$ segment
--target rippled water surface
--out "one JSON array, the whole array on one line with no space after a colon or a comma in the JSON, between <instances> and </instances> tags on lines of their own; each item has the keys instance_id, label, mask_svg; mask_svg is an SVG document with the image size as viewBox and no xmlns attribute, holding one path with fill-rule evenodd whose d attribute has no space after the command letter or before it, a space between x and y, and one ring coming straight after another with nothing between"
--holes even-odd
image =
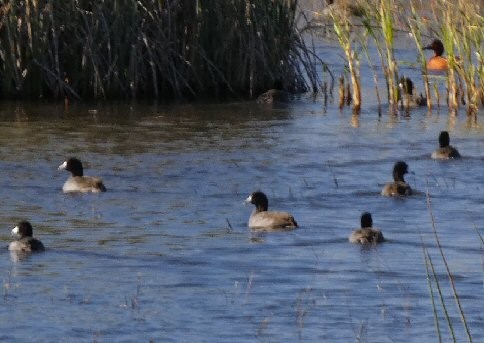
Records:
<instances>
[{"instance_id":1,"label":"rippled water surface","mask_svg":"<svg viewBox=\"0 0 484 343\"><path fill-rule=\"evenodd\" d=\"M63 107L0 104L0 199L0 237L3 247L0 265L3 289L0 311L0 341L26 341L167 342L289 342L298 341L429 342L437 340L422 243L429 249L458 342L467 340L432 229L432 222L425 195L428 190L437 232L474 342L484 341L483 312L483 258L481 237L484 233L484 133L482 112L476 124L461 114L452 121L444 109L430 114L418 109L409 116L378 115L375 108L369 107L357 118L331 107L325 112L320 100L302 99L285 108L259 106L252 103L163 107L141 106L72 106L67 113ZM242 205L247 195L258 188L268 195L271 209L291 211L301 227L292 232L252 233L246 226L252 207ZM60 191L68 174L56 169L68 156L77 156L85 163L85 174L102 177L109 191L103 194L67 195ZM20 218L32 221L35 235L42 240L48 250L19 261L7 251L10 230ZM419 193L406 199L387 199L378 195L384 183L391 180L393 162L405 159L413 173L406 178ZM387 241L380 246L364 248L348 243L347 237L358 225L361 212L371 211L375 226L381 228ZM452 142L464 157L460 160L439 162L429 159L441 130L449 130ZM451 339L438 297L436 301L444 342Z\"/></svg>"}]
</instances>

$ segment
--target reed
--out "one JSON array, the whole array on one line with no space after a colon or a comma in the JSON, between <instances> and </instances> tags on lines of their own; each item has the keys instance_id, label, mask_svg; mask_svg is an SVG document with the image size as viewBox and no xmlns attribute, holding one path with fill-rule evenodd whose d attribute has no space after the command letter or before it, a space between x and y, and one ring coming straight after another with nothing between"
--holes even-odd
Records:
<instances>
[{"instance_id":1,"label":"reed","mask_svg":"<svg viewBox=\"0 0 484 343\"><path fill-rule=\"evenodd\" d=\"M432 231L434 235L435 241L443 263L452 291L453 296L464 327L464 330L467 336L468 341L472 343L472 338L469 327L466 320L464 311L461 305L460 300L455 284L454 279L451 272L438 235L435 223L434 215L432 209L430 196L427 184L426 198L427 206L430 216L432 227ZM453 330L451 330L453 336L455 341ZM449 325L451 320L447 319L449 323ZM433 264L431 263L431 267L433 268ZM435 272L433 269L433 273L435 276Z\"/></svg>"},{"instance_id":2,"label":"reed","mask_svg":"<svg viewBox=\"0 0 484 343\"><path fill-rule=\"evenodd\" d=\"M440 108L440 93L438 87L438 85L436 84L433 85L434 94L436 98L437 103L437 107Z\"/></svg>"},{"instance_id":3,"label":"reed","mask_svg":"<svg viewBox=\"0 0 484 343\"><path fill-rule=\"evenodd\" d=\"M333 27L338 41L345 54L349 72L353 91L351 92L353 105L353 109L354 113L359 113L361 110L361 93L359 67L359 59L354 46L354 42L351 18L348 14L350 10L345 2L341 7L334 8L330 10L330 15L333 21ZM351 99L348 95L347 100ZM340 100L340 108L342 107ZM350 93L347 89L347 94Z\"/></svg>"},{"instance_id":4,"label":"reed","mask_svg":"<svg viewBox=\"0 0 484 343\"><path fill-rule=\"evenodd\" d=\"M399 95L398 78L398 68L394 53L394 33L395 35L394 11L395 5L394 0L359 0L357 3L359 7L362 18L361 24L365 29L365 35L372 39L380 57L380 61L387 89L387 96L390 107L390 113L395 113L397 107ZM366 46L367 42L362 40L362 46ZM380 98L378 92L376 97ZM368 59L370 64L372 62ZM377 93L378 89L376 85Z\"/></svg>"},{"instance_id":5,"label":"reed","mask_svg":"<svg viewBox=\"0 0 484 343\"><path fill-rule=\"evenodd\" d=\"M298 335L300 341L303 337L304 323L306 315L310 312L314 305L313 304L314 302L311 294L313 290L311 286L307 286L307 287L300 291L296 300L296 304L295 308L296 314L296 319L298 330Z\"/></svg>"},{"instance_id":6,"label":"reed","mask_svg":"<svg viewBox=\"0 0 484 343\"><path fill-rule=\"evenodd\" d=\"M423 246L423 251L426 269L427 279L429 289L434 317L434 319L438 340L439 343L442 342L442 338L441 334L439 321L435 299L434 291L433 291L431 279L432 275L430 272L428 251Z\"/></svg>"},{"instance_id":7,"label":"reed","mask_svg":"<svg viewBox=\"0 0 484 343\"><path fill-rule=\"evenodd\" d=\"M431 275L428 281L430 289L431 295L433 298L433 293L431 281L432 280L434 281L438 294L439 298L444 314L446 323L447 323L453 342L457 342L455 334L449 313L446 305L445 300L441 286L438 280L438 275L431 257L426 248L424 248L425 259L426 265L427 275ZM434 299L432 298L432 302L434 314L436 322L436 329L438 333L439 341L441 341L441 333L438 318L436 311L436 307Z\"/></svg>"},{"instance_id":8,"label":"reed","mask_svg":"<svg viewBox=\"0 0 484 343\"><path fill-rule=\"evenodd\" d=\"M484 239L482 235L480 233L476 225L474 223L474 228L481 242L481 245L484 245Z\"/></svg>"},{"instance_id":9,"label":"reed","mask_svg":"<svg viewBox=\"0 0 484 343\"><path fill-rule=\"evenodd\" d=\"M426 66L426 59L423 53L423 41L435 38L441 39L446 50L449 67L445 77L447 84L447 101L450 114L456 114L459 106L459 100L466 104L468 114L475 114L484 103L484 59L482 55L482 49L484 33L484 20L478 4L469 0L450 1L446 0L434 0L429 3L418 0L407 1L399 0L356 0L351 2L342 0L329 5L331 24L348 62L348 67L351 73L352 61L358 62L357 53L361 47L364 51L368 44L368 37L373 40L380 59L380 64L388 90L388 101L391 107L397 104L399 96L398 82L399 78L398 65L394 52L395 36L397 32L408 33L413 36L421 68L428 108L432 107L432 91ZM312 25L312 29L319 28L326 33L328 27L325 23L327 10L323 10L320 16L325 18L320 25ZM355 47L353 37L360 37L359 46ZM374 65L369 58L365 50L370 66ZM379 98L378 87L376 87L377 97ZM361 34L362 27L366 30ZM465 100L459 99L459 94Z\"/></svg>"},{"instance_id":10,"label":"reed","mask_svg":"<svg viewBox=\"0 0 484 343\"><path fill-rule=\"evenodd\" d=\"M458 109L457 84L456 75L455 70L457 66L456 57L454 47L455 31L456 29L452 14L455 10L452 3L441 1L442 7L441 12L443 25L441 27L441 39L443 43L445 51L447 52L448 70L447 74L448 96L448 103L450 114L456 114Z\"/></svg>"},{"instance_id":11,"label":"reed","mask_svg":"<svg viewBox=\"0 0 484 343\"><path fill-rule=\"evenodd\" d=\"M382 106L380 93L378 85L378 79L376 66L375 66L370 57L369 51L367 43L367 35L366 35L362 38L361 45L361 46L365 54L365 56L372 71L376 97L377 97L378 109L378 113L380 117L381 115L381 104Z\"/></svg>"},{"instance_id":12,"label":"reed","mask_svg":"<svg viewBox=\"0 0 484 343\"><path fill-rule=\"evenodd\" d=\"M346 92L344 75L342 74L339 79L339 86L338 90L339 100L339 108L341 111L344 107L345 103L345 92Z\"/></svg>"},{"instance_id":13,"label":"reed","mask_svg":"<svg viewBox=\"0 0 484 343\"><path fill-rule=\"evenodd\" d=\"M433 17L433 21L438 24L436 27L429 27L429 32L436 32L442 41L447 54L447 58L449 66L447 74L448 102L449 110L451 114L456 114L459 106L459 94L462 98L462 103L466 105L468 114L476 114L479 108L480 94L483 86L482 71L482 58L481 54L483 41L484 30L483 28L484 20L479 9L479 5L467 0L460 0L453 2L442 0L436 0L432 9Z\"/></svg>"},{"instance_id":14,"label":"reed","mask_svg":"<svg viewBox=\"0 0 484 343\"><path fill-rule=\"evenodd\" d=\"M481 90L478 87L479 83L482 90L483 86L482 71L483 65L482 56L482 49L484 33L484 17L480 15L478 4L460 0L458 3L458 10L461 14L460 19L460 28L456 33L458 37L457 42L457 48L460 57L457 71L462 80L464 80L466 90L465 94L468 114L476 114L478 110Z\"/></svg>"},{"instance_id":15,"label":"reed","mask_svg":"<svg viewBox=\"0 0 484 343\"><path fill-rule=\"evenodd\" d=\"M407 22L408 26L413 38L419 54L419 58L426 97L427 106L430 111L432 108L432 104L428 73L427 68L427 63L425 55L423 50L422 33L425 29L422 22L421 18L418 12L416 7L415 0L410 1L411 15L412 16L408 16Z\"/></svg>"},{"instance_id":16,"label":"reed","mask_svg":"<svg viewBox=\"0 0 484 343\"><path fill-rule=\"evenodd\" d=\"M394 47L394 22L393 9L395 5L393 0L382 0L380 2L378 10L376 14L381 27L382 35L384 39L385 49L385 55L387 71L386 75L388 86L388 97L390 105L395 106L398 102L398 70L397 63L395 59L393 45Z\"/></svg>"},{"instance_id":17,"label":"reed","mask_svg":"<svg viewBox=\"0 0 484 343\"><path fill-rule=\"evenodd\" d=\"M9 299L9 292L12 287L11 277L12 273L12 268L7 274L7 279L4 279L3 282L3 300L6 304Z\"/></svg>"},{"instance_id":18,"label":"reed","mask_svg":"<svg viewBox=\"0 0 484 343\"><path fill-rule=\"evenodd\" d=\"M69 0L5 0L0 2L0 96L6 98L21 97L40 98L155 98L161 100L238 97L254 96L272 87L275 80L282 80L288 90L296 92L319 88L317 66L314 62L314 55L297 29L297 0L258 1L254 0L200 1L111 0L99 1Z\"/></svg>"}]
</instances>

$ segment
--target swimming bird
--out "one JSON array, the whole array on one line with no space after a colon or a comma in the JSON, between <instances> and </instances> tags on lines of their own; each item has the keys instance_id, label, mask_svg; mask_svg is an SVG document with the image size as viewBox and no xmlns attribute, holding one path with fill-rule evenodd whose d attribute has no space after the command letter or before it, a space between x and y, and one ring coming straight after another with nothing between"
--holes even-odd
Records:
<instances>
[{"instance_id":1,"label":"swimming bird","mask_svg":"<svg viewBox=\"0 0 484 343\"><path fill-rule=\"evenodd\" d=\"M430 50L434 50L434 56L430 58L427 62L427 69L429 70L442 71L446 71L448 68L448 62L446 58L442 57L444 51L444 47L442 41L438 39L434 39L430 45L424 47L423 49Z\"/></svg>"},{"instance_id":2,"label":"swimming bird","mask_svg":"<svg viewBox=\"0 0 484 343\"><path fill-rule=\"evenodd\" d=\"M431 154L431 158L436 159L443 159L460 158L461 156L456 148L452 146L449 144L450 140L449 133L446 131L441 131L439 137L439 143L440 147Z\"/></svg>"},{"instance_id":3,"label":"swimming bird","mask_svg":"<svg viewBox=\"0 0 484 343\"><path fill-rule=\"evenodd\" d=\"M361 228L353 231L349 237L349 242L353 243L368 244L375 244L383 242L384 238L381 231L379 229L373 228L373 223L371 214L368 212L364 212L361 216Z\"/></svg>"},{"instance_id":4,"label":"swimming bird","mask_svg":"<svg viewBox=\"0 0 484 343\"><path fill-rule=\"evenodd\" d=\"M262 191L257 191L248 196L244 203L250 203L256 206L249 219L248 226L252 229L264 229L269 230L286 229L292 229L298 227L297 223L292 215L286 212L268 211L268 200L266 195Z\"/></svg>"},{"instance_id":5,"label":"swimming bird","mask_svg":"<svg viewBox=\"0 0 484 343\"><path fill-rule=\"evenodd\" d=\"M12 230L12 235L16 235L20 238L9 244L9 250L15 252L22 252L26 253L31 252L37 252L45 250L44 246L41 241L33 237L33 230L31 224L27 221L20 221Z\"/></svg>"},{"instance_id":6,"label":"swimming bird","mask_svg":"<svg viewBox=\"0 0 484 343\"><path fill-rule=\"evenodd\" d=\"M284 90L284 88L281 81L279 80L275 80L273 88L261 94L257 99L257 103L262 104L284 103L288 103L290 97L288 92Z\"/></svg>"},{"instance_id":7,"label":"swimming bird","mask_svg":"<svg viewBox=\"0 0 484 343\"><path fill-rule=\"evenodd\" d=\"M399 89L400 91L398 95L403 107L407 108L412 107L422 106L426 106L427 99L421 94L415 98L413 93L415 89L413 82L410 78L406 77L402 77L399 81Z\"/></svg>"},{"instance_id":8,"label":"swimming bird","mask_svg":"<svg viewBox=\"0 0 484 343\"><path fill-rule=\"evenodd\" d=\"M393 175L394 181L386 184L383 188L381 194L384 196L407 196L412 194L412 190L410 186L405 182L404 178L404 174L408 173L408 166L404 161L399 161L395 163L393 170Z\"/></svg>"},{"instance_id":9,"label":"swimming bird","mask_svg":"<svg viewBox=\"0 0 484 343\"><path fill-rule=\"evenodd\" d=\"M72 173L63 186L63 192L67 193L70 192L80 192L84 193L89 192L105 192L106 190L102 180L98 177L84 176L83 173L83 168L82 164L80 160L76 158L69 158L58 167L59 170L66 170Z\"/></svg>"}]
</instances>

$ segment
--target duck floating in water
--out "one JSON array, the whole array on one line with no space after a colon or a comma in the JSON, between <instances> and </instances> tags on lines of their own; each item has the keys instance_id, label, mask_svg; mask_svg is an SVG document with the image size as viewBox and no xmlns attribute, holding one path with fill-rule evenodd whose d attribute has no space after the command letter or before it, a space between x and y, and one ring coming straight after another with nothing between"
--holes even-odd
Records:
<instances>
[{"instance_id":1,"label":"duck floating in water","mask_svg":"<svg viewBox=\"0 0 484 343\"><path fill-rule=\"evenodd\" d=\"M257 191L250 195L245 201L245 203L255 204L255 208L249 219L248 225L250 229L275 230L287 230L297 228L297 223L292 215L286 212L268 211L268 200L266 195L263 192Z\"/></svg>"},{"instance_id":2,"label":"duck floating in water","mask_svg":"<svg viewBox=\"0 0 484 343\"><path fill-rule=\"evenodd\" d=\"M446 71L448 68L448 62L446 58L442 57L444 50L443 42L438 39L434 39L431 44L423 48L427 50L434 50L434 56L430 58L427 62L427 69L433 71Z\"/></svg>"},{"instance_id":3,"label":"duck floating in water","mask_svg":"<svg viewBox=\"0 0 484 343\"><path fill-rule=\"evenodd\" d=\"M436 159L442 159L440 160L447 159L460 158L461 156L456 148L455 148L448 143L450 143L450 139L449 134L447 131L441 131L439 137L439 145L440 147L431 154L431 158Z\"/></svg>"},{"instance_id":4,"label":"duck floating in water","mask_svg":"<svg viewBox=\"0 0 484 343\"><path fill-rule=\"evenodd\" d=\"M9 245L9 251L20 253L27 253L44 251L45 250L44 246L41 241L33 237L33 229L31 225L28 221L20 221L12 230L12 235L19 236L19 239L12 241Z\"/></svg>"},{"instance_id":5,"label":"duck floating in water","mask_svg":"<svg viewBox=\"0 0 484 343\"><path fill-rule=\"evenodd\" d=\"M380 229L373 228L373 223L371 214L368 212L364 212L361 216L361 228L353 231L349 237L349 242L353 243L366 244L375 244L383 242L385 240Z\"/></svg>"},{"instance_id":6,"label":"duck floating in water","mask_svg":"<svg viewBox=\"0 0 484 343\"><path fill-rule=\"evenodd\" d=\"M324 19L332 19L332 13L336 12L340 13L346 17L350 17L353 16L358 17L362 17L365 12L364 7L357 4L350 3L349 1L343 1L327 0L323 1L324 7L320 13L318 13L318 17L322 17Z\"/></svg>"},{"instance_id":7,"label":"duck floating in water","mask_svg":"<svg viewBox=\"0 0 484 343\"><path fill-rule=\"evenodd\" d=\"M427 99L421 94L417 97L414 97L414 90L415 90L413 82L410 78L406 77L402 77L399 82L399 88L400 90L399 95L399 99L403 107L407 108L411 107L426 106Z\"/></svg>"},{"instance_id":8,"label":"duck floating in water","mask_svg":"<svg viewBox=\"0 0 484 343\"><path fill-rule=\"evenodd\" d=\"M275 80L273 88L261 94L257 99L257 103L261 104L288 103L290 99L289 93L285 91L281 81Z\"/></svg>"},{"instance_id":9,"label":"duck floating in water","mask_svg":"<svg viewBox=\"0 0 484 343\"><path fill-rule=\"evenodd\" d=\"M105 192L106 188L103 183L102 179L98 178L99 177L85 176L83 174L83 166L80 160L76 158L70 158L67 160L58 167L58 170L66 170L71 172L71 176L70 176L63 186L63 193L77 192L84 193L91 192L96 193L101 192Z\"/></svg>"},{"instance_id":10,"label":"duck floating in water","mask_svg":"<svg viewBox=\"0 0 484 343\"><path fill-rule=\"evenodd\" d=\"M395 163L393 170L393 175L394 181L386 184L383 188L381 194L384 196L407 196L412 194L412 190L410 186L405 182L404 178L404 174L408 173L408 166L404 161L399 161Z\"/></svg>"}]
</instances>

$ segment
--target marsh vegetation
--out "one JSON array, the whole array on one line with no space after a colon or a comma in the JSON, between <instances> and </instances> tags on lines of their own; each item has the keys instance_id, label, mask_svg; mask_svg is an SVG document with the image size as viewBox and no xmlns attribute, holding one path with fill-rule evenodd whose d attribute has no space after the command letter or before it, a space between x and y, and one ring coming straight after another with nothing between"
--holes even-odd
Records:
<instances>
[{"instance_id":1,"label":"marsh vegetation","mask_svg":"<svg viewBox=\"0 0 484 343\"><path fill-rule=\"evenodd\" d=\"M424 84L424 101L429 109L445 99L453 115L463 105L468 113L476 114L484 102L484 60L482 54L484 30L484 18L479 4L469 0L450 1L434 0L430 2L393 0L317 1L278 0L272 1L239 0L221 1L154 1L114 0L98 2L84 0L16 1L3 0L0 4L0 96L4 98L105 99L152 99L165 101L203 99L254 98L280 81L286 91L294 93L309 92L326 94L334 82L332 71L315 53L313 36L337 41L343 50L347 68L340 104L352 103L355 114L362 108L360 64L364 58L373 68L375 87L381 106L388 103L393 113L401 98L399 62L395 55L395 42L399 35L406 34L413 38ZM445 81L446 94L442 96L436 87L431 87L423 48L434 37L442 40L449 68L440 75ZM386 92L381 92L377 75L379 68L383 71ZM370 45L378 51L379 59L374 61L368 52ZM323 82L326 74L331 76L331 84ZM386 93L386 100L382 99L380 93ZM314 6L308 12L308 3Z\"/></svg>"},{"instance_id":2,"label":"marsh vegetation","mask_svg":"<svg viewBox=\"0 0 484 343\"><path fill-rule=\"evenodd\" d=\"M144 98L167 100L203 98L251 97L271 87L275 80L284 80L284 86L295 93L318 87L315 58L296 29L297 0L256 1L252 0L162 1L147 0L143 1L127 0L94 1L82 0L31 0L21 1L5 0L0 2L0 95L5 98L130 99Z\"/></svg>"},{"instance_id":3,"label":"marsh vegetation","mask_svg":"<svg viewBox=\"0 0 484 343\"><path fill-rule=\"evenodd\" d=\"M406 1L396 0L358 0L354 1L340 0L326 6L319 10L312 10L312 19L309 26L313 32L326 39L336 38L343 50L347 61L347 70L352 88L354 112L359 112L361 107L361 88L359 65L362 58L366 58L371 66L378 63L382 67L387 93L387 99L392 111L401 98L399 64L395 57L394 46L398 35L407 35L413 38L424 83L426 105L430 110L434 104L429 79L429 72L426 66L426 58L423 52L426 42L436 38L441 40L445 49L448 67L439 74L446 82L446 98L450 113L455 114L460 106L465 106L467 113L475 115L484 102L484 62L483 55L484 19L481 7L475 1L463 0L456 1L434 0L429 2L417 0ZM366 52L369 44L373 44L381 57L378 62L372 61ZM435 93L435 100L439 101L440 95ZM312 1L313 6L320 1Z\"/></svg>"}]
</instances>

